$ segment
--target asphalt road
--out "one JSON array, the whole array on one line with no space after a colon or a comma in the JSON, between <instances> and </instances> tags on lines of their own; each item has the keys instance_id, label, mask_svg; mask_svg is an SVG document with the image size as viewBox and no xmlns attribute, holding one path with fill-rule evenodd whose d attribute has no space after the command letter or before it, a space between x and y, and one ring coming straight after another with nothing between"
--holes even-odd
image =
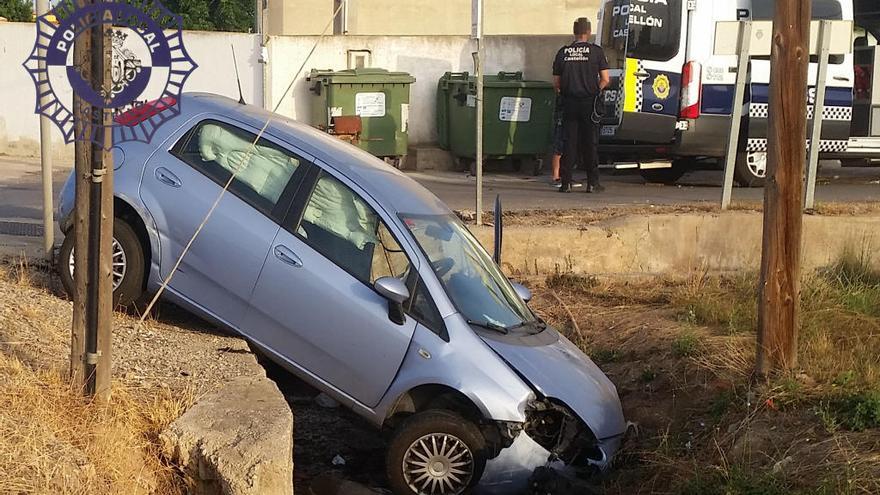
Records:
<instances>
[{"instance_id":1,"label":"asphalt road","mask_svg":"<svg viewBox=\"0 0 880 495\"><path fill-rule=\"evenodd\" d=\"M674 186L646 184L638 173L603 173L601 181L607 190L598 194L585 194L582 188L575 188L571 194L560 194L551 186L547 175L536 177L506 174L489 174L484 179L484 209L491 209L496 196L500 194L505 210L589 208L598 208L628 205L663 205L711 202L720 202L722 171L696 171L686 175ZM816 194L817 202L847 202L880 201L880 167L860 168L842 168L834 162L829 162L821 171ZM412 173L413 177L444 200L452 209L475 210L475 179L462 173ZM763 188L735 188L732 195L733 201L762 201ZM575 173L575 180L583 179L584 175Z\"/></svg>"},{"instance_id":2,"label":"asphalt road","mask_svg":"<svg viewBox=\"0 0 880 495\"><path fill-rule=\"evenodd\" d=\"M627 205L662 205L720 201L721 171L697 171L684 176L676 186L645 184L638 174L628 173L624 175L605 173L602 179L607 191L599 194L584 194L582 188L576 188L572 194L559 194L549 184L547 175L536 177L497 172L487 174L484 181L484 208L490 211L496 195L500 194L506 210L539 209L597 208ZM38 220L42 218L40 167L38 160L0 157L0 219L15 219ZM829 161L821 169L816 201L840 202L880 201L880 167L864 168L842 168ZM463 173L440 172L436 173L411 173L410 175L431 190L454 209L474 209L475 179ZM760 201L764 195L761 188L736 188L733 193L733 201ZM69 168L57 166L54 176L54 189L56 198L69 172ZM576 179L582 178L582 174L575 174Z\"/></svg>"}]
</instances>

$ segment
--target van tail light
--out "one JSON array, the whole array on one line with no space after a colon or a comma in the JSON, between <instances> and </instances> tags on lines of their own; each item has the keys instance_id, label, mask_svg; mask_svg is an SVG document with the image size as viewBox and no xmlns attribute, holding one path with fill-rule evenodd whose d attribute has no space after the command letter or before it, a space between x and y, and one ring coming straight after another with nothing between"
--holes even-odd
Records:
<instances>
[{"instance_id":1,"label":"van tail light","mask_svg":"<svg viewBox=\"0 0 880 495\"><path fill-rule=\"evenodd\" d=\"M175 97L171 96L167 96L162 98L150 101L126 111L116 116L114 120L117 124L129 127L138 125L156 115L176 105L177 101Z\"/></svg>"},{"instance_id":2,"label":"van tail light","mask_svg":"<svg viewBox=\"0 0 880 495\"><path fill-rule=\"evenodd\" d=\"M685 64L683 68L682 75L681 105L680 118L697 119L700 115L700 111L702 91L701 74L701 64L697 62L692 61Z\"/></svg>"}]
</instances>

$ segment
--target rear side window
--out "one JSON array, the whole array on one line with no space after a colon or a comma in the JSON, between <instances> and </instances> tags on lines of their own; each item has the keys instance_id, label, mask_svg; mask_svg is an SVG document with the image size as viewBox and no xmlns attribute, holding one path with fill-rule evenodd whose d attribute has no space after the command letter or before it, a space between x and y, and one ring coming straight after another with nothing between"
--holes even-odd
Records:
<instances>
[{"instance_id":1,"label":"rear side window","mask_svg":"<svg viewBox=\"0 0 880 495\"><path fill-rule=\"evenodd\" d=\"M228 189L234 194L264 213L270 215L280 199L283 192L301 163L299 159L288 151L262 138L254 144L257 135L226 123L212 120L207 120L200 123L180 140L170 152L213 180L220 186L225 186L235 172L235 178Z\"/></svg>"},{"instance_id":2,"label":"rear side window","mask_svg":"<svg viewBox=\"0 0 880 495\"><path fill-rule=\"evenodd\" d=\"M679 52L681 39L682 19L682 0L655 1L651 0L635 0L631 2L616 2L612 8L611 33L617 45L625 38L627 47L627 57L631 58L661 61L666 61L675 57Z\"/></svg>"}]
</instances>

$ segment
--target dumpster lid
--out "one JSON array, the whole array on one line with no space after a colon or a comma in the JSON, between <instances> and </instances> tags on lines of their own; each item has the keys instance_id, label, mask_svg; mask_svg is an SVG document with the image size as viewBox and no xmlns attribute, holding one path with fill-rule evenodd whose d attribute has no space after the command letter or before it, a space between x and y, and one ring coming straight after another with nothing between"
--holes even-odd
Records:
<instances>
[{"instance_id":1,"label":"dumpster lid","mask_svg":"<svg viewBox=\"0 0 880 495\"><path fill-rule=\"evenodd\" d=\"M326 84L380 84L384 83L395 84L409 84L414 83L416 79L408 73L404 72L392 72L385 69L377 68L359 68L335 71L312 69L308 78L309 80L320 79Z\"/></svg>"},{"instance_id":2,"label":"dumpster lid","mask_svg":"<svg viewBox=\"0 0 880 495\"><path fill-rule=\"evenodd\" d=\"M524 80L521 72L500 72L496 74L488 74L484 76L484 87L493 88L553 88L553 84L547 81L531 80ZM472 85L476 85L476 76L466 72L456 73L448 72L440 79L447 84L460 84L466 81Z\"/></svg>"}]
</instances>

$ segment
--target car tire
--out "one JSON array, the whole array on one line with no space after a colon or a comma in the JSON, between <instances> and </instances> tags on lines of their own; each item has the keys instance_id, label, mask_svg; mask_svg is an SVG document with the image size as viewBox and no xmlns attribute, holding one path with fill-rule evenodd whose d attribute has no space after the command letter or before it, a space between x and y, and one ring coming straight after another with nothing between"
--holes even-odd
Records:
<instances>
[{"instance_id":1,"label":"car tire","mask_svg":"<svg viewBox=\"0 0 880 495\"><path fill-rule=\"evenodd\" d=\"M144 294L145 261L143 245L134 230L123 220L116 218L113 225L114 249L114 263L124 263L124 266L114 265L113 269L118 271L122 268L118 283L114 275L113 307L129 307L140 301ZM63 287L72 300L75 289L71 262L75 241L72 229L65 237L59 252L57 268Z\"/></svg>"},{"instance_id":2,"label":"car tire","mask_svg":"<svg viewBox=\"0 0 880 495\"><path fill-rule=\"evenodd\" d=\"M671 185L675 184L691 167L691 161L687 160L674 160L670 168L646 169L640 169L640 174L647 183Z\"/></svg>"},{"instance_id":3,"label":"car tire","mask_svg":"<svg viewBox=\"0 0 880 495\"><path fill-rule=\"evenodd\" d=\"M481 478L487 459L485 438L475 424L450 411L442 410L429 410L411 416L404 420L391 436L386 455L386 472L392 492L397 495L418 495L424 493L443 495L456 495L468 492Z\"/></svg>"},{"instance_id":4,"label":"car tire","mask_svg":"<svg viewBox=\"0 0 880 495\"><path fill-rule=\"evenodd\" d=\"M766 181L767 167L767 151L760 151L758 152L742 152L738 153L734 169L734 178L737 184L741 187L763 187Z\"/></svg>"}]
</instances>

